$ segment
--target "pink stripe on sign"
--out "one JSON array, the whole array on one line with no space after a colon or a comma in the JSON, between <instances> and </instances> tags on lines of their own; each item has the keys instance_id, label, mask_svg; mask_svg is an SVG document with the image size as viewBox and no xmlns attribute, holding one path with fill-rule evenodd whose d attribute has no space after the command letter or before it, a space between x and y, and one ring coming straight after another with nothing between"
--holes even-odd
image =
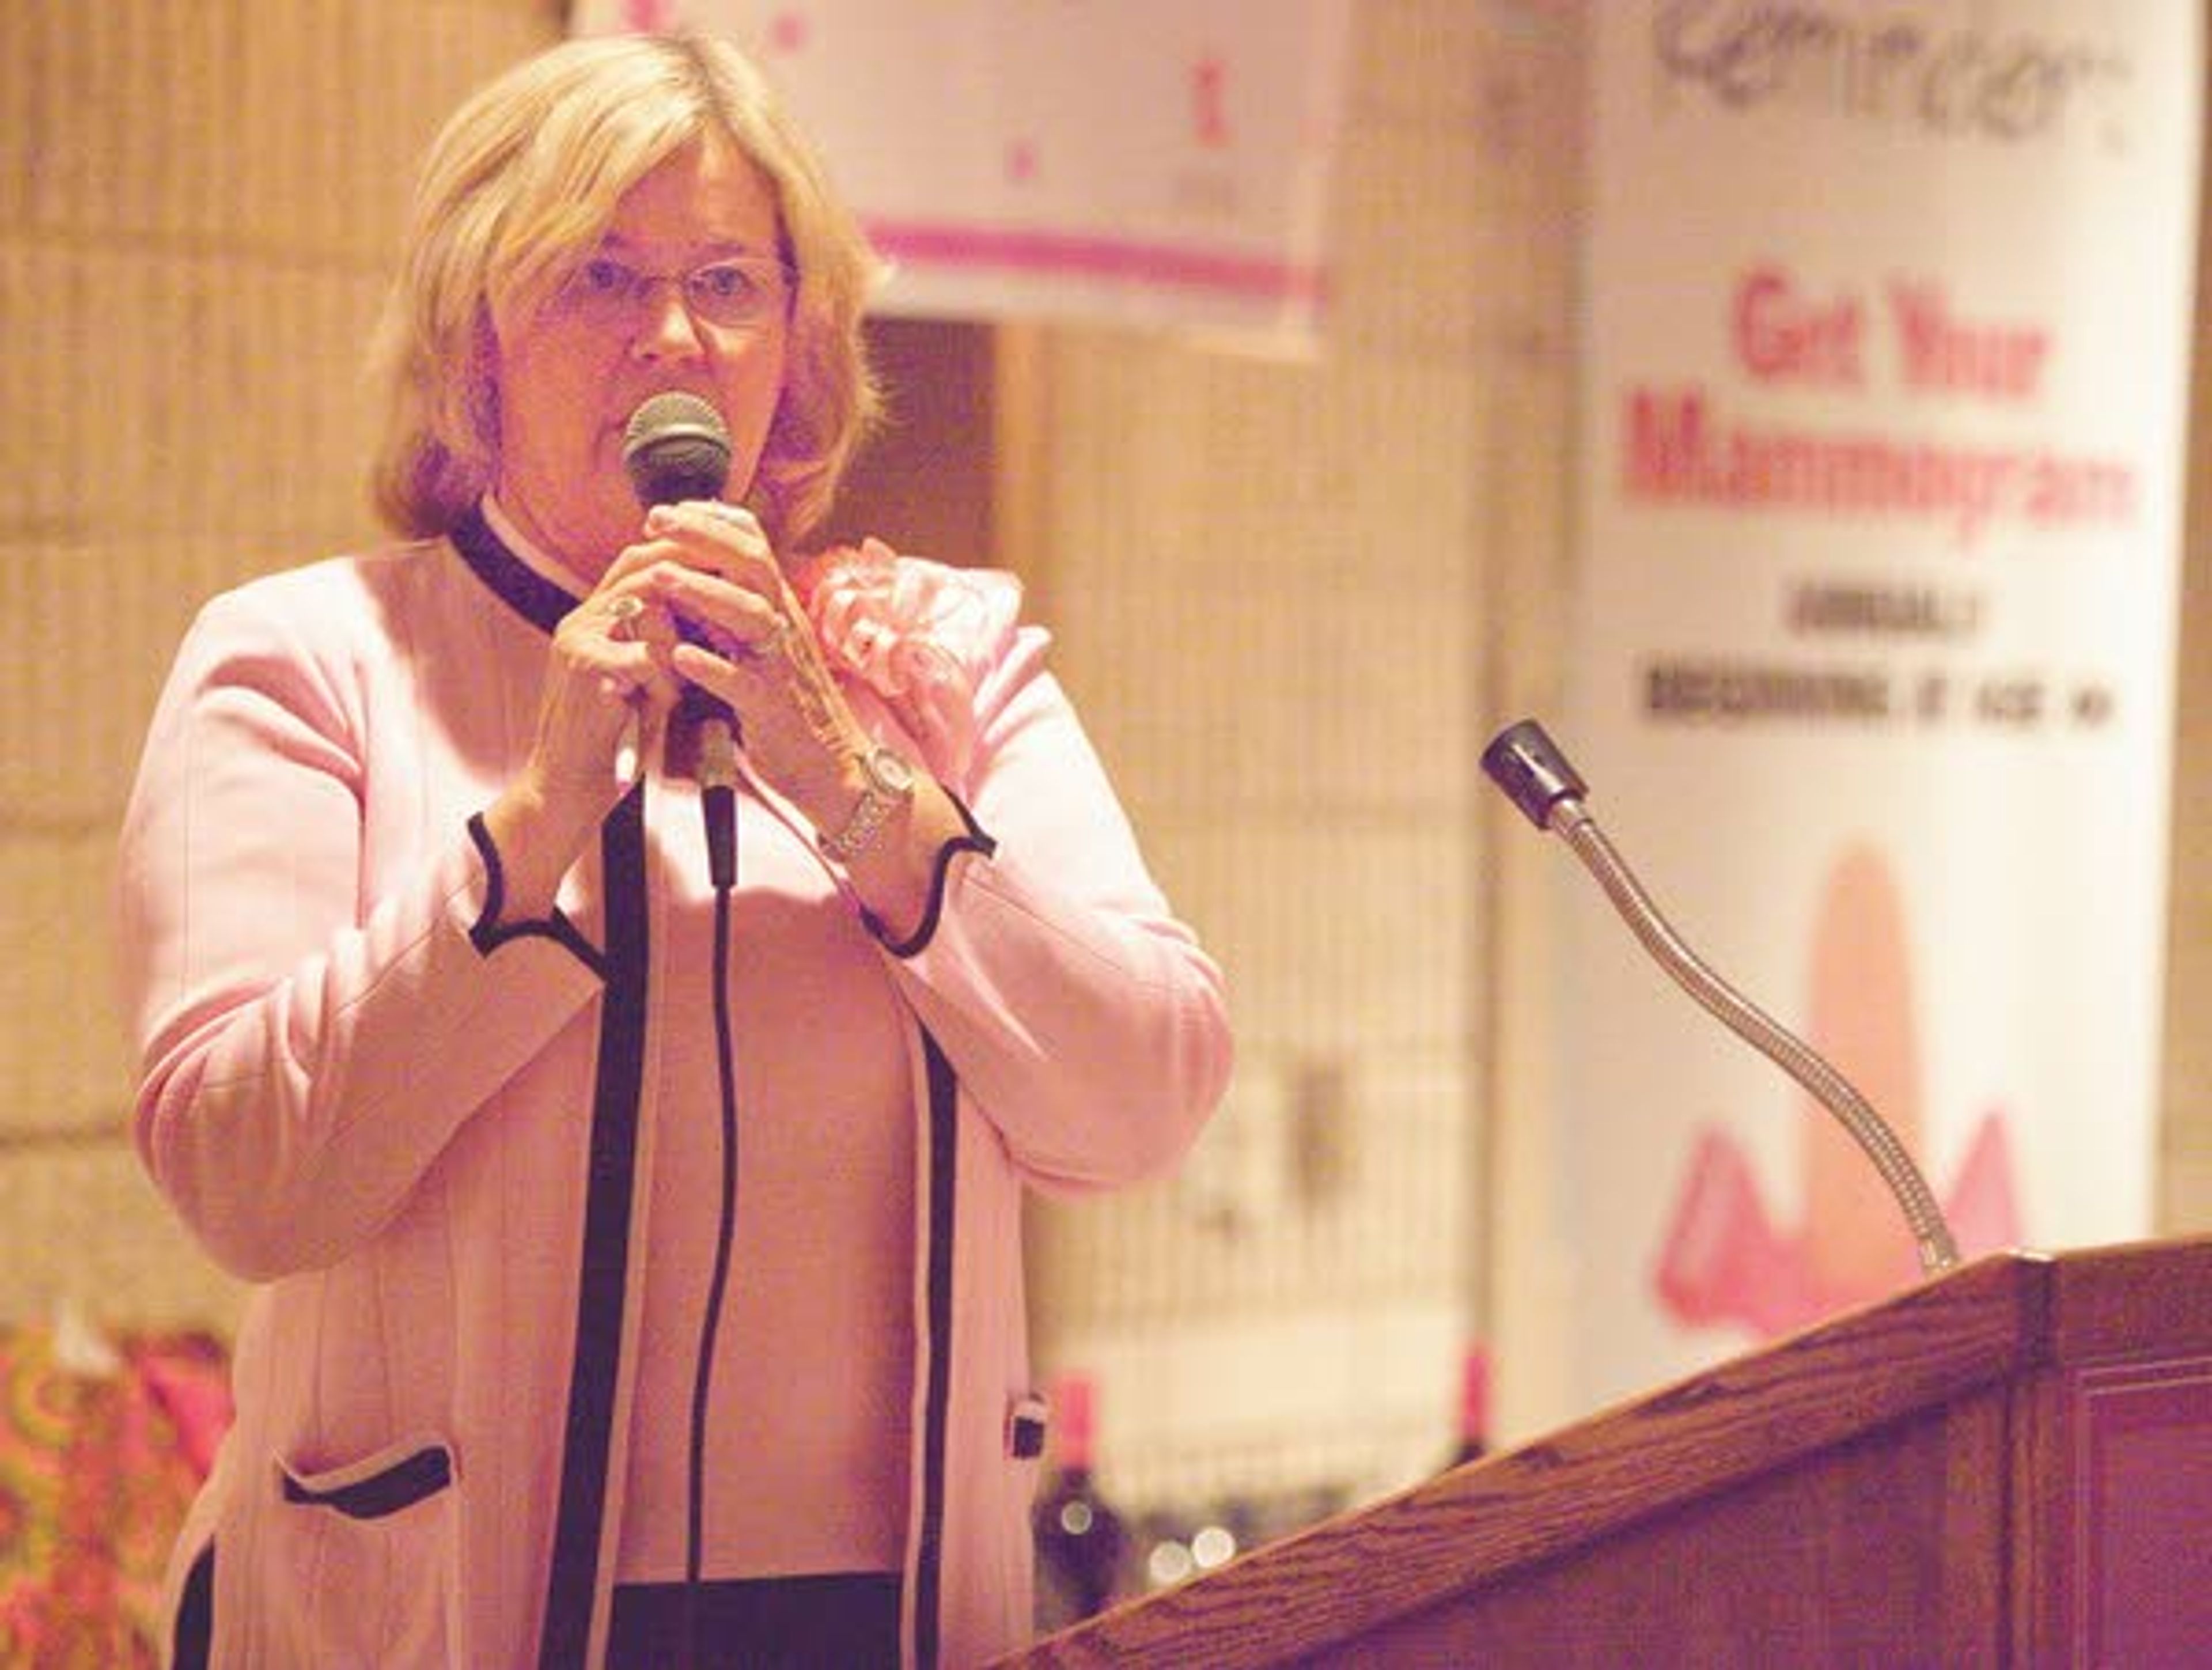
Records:
<instances>
[{"instance_id":1,"label":"pink stripe on sign","mask_svg":"<svg viewBox=\"0 0 2212 1670\"><path fill-rule=\"evenodd\" d=\"M1318 301L1327 295L1326 276L1316 267L1107 238L954 224L871 221L866 229L880 252L893 258L941 268L984 268L1032 274L1108 279L1160 288L1200 290L1279 300Z\"/></svg>"}]
</instances>

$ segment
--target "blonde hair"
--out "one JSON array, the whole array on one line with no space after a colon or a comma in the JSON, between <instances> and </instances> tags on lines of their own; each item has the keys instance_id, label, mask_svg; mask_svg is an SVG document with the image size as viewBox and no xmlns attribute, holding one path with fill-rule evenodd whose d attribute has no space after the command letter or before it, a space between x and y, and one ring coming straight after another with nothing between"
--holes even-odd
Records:
<instances>
[{"instance_id":1,"label":"blonde hair","mask_svg":"<svg viewBox=\"0 0 2212 1670\"><path fill-rule=\"evenodd\" d=\"M878 398L861 337L861 313L882 266L856 224L831 193L818 161L757 68L732 45L702 36L629 34L568 41L526 61L475 93L455 113L433 145L418 184L403 260L374 340L370 368L388 404L370 480L374 505L386 523L409 536L440 535L453 527L494 478L499 417L495 330L540 305L598 243L623 194L664 161L713 134L730 140L769 179L779 207L783 258L794 275L784 386L747 500L779 542L802 535L827 513L846 466L878 413Z\"/></svg>"}]
</instances>

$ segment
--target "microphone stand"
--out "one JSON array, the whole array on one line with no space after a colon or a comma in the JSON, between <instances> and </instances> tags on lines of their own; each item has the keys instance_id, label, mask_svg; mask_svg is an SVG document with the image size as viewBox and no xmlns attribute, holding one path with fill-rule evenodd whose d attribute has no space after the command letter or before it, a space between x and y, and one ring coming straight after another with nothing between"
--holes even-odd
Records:
<instances>
[{"instance_id":1,"label":"microphone stand","mask_svg":"<svg viewBox=\"0 0 2212 1670\"><path fill-rule=\"evenodd\" d=\"M1540 830L1559 835L1594 876L1635 935L1666 973L1705 1009L1796 1081L1838 1120L1868 1155L1898 1202L1916 1241L1922 1270L1931 1276L1959 1264L1955 1241L1927 1183L1891 1127L1840 1072L1728 983L1691 950L1660 914L1627 865L1582 803L1588 788L1538 723L1525 720L1500 732L1484 752L1483 768Z\"/></svg>"}]
</instances>

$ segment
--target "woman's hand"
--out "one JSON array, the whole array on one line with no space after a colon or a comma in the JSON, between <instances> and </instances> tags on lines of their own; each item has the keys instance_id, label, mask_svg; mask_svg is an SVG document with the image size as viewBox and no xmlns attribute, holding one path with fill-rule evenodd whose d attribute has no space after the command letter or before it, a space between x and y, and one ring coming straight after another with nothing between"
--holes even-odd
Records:
<instances>
[{"instance_id":1,"label":"woman's hand","mask_svg":"<svg viewBox=\"0 0 2212 1670\"><path fill-rule=\"evenodd\" d=\"M562 878L629 782L616 766L626 745L650 758L687 683L720 699L738 715L751 768L823 831L843 829L863 793L862 759L872 744L823 659L815 635L759 523L743 508L702 501L650 511L641 540L617 556L592 595L560 623L550 653L536 746L524 774L485 815L507 877L510 914L542 915L550 911ZM905 816L848 870L866 905L900 938L921 920L940 849L964 827L941 786L922 775Z\"/></svg>"},{"instance_id":2,"label":"woman's hand","mask_svg":"<svg viewBox=\"0 0 2212 1670\"><path fill-rule=\"evenodd\" d=\"M554 903L561 879L629 786L680 694L681 683L667 664L675 629L653 603L649 564L632 551L610 566L594 591L560 621L549 647L532 750L521 774L484 814L507 884L507 914L512 918L543 917Z\"/></svg>"},{"instance_id":3,"label":"woman's hand","mask_svg":"<svg viewBox=\"0 0 2212 1670\"><path fill-rule=\"evenodd\" d=\"M747 756L760 775L822 827L836 828L855 797L854 764L870 743L824 662L807 620L759 523L741 507L708 502L655 508L647 518L644 541L623 552L611 572L641 572L657 604L647 634L673 676L726 701L741 722ZM695 628L687 641L678 623Z\"/></svg>"},{"instance_id":4,"label":"woman's hand","mask_svg":"<svg viewBox=\"0 0 2212 1670\"><path fill-rule=\"evenodd\" d=\"M842 831L853 818L866 786L861 762L872 744L823 658L817 637L760 525L749 512L721 504L689 503L654 510L647 519L644 542L623 553L617 569L640 563L664 612L653 619L653 641L669 641L668 665L676 675L727 702L741 723L746 755L754 769L823 833ZM966 828L950 796L925 773L916 773L912 796L863 852L846 859L845 871L861 900L896 944L918 930L927 908L942 850ZM676 634L678 621L696 628L690 642Z\"/></svg>"}]
</instances>

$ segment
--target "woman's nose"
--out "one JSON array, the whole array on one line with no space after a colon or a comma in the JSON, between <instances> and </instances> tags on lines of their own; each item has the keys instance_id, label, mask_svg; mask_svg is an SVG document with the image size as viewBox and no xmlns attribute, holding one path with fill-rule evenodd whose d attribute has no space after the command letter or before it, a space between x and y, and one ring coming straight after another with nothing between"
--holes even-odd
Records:
<instances>
[{"instance_id":1,"label":"woman's nose","mask_svg":"<svg viewBox=\"0 0 2212 1670\"><path fill-rule=\"evenodd\" d=\"M633 336L633 351L649 358L691 357L704 351L700 331L685 303L680 280L661 278L645 281L635 302L638 315Z\"/></svg>"}]
</instances>

